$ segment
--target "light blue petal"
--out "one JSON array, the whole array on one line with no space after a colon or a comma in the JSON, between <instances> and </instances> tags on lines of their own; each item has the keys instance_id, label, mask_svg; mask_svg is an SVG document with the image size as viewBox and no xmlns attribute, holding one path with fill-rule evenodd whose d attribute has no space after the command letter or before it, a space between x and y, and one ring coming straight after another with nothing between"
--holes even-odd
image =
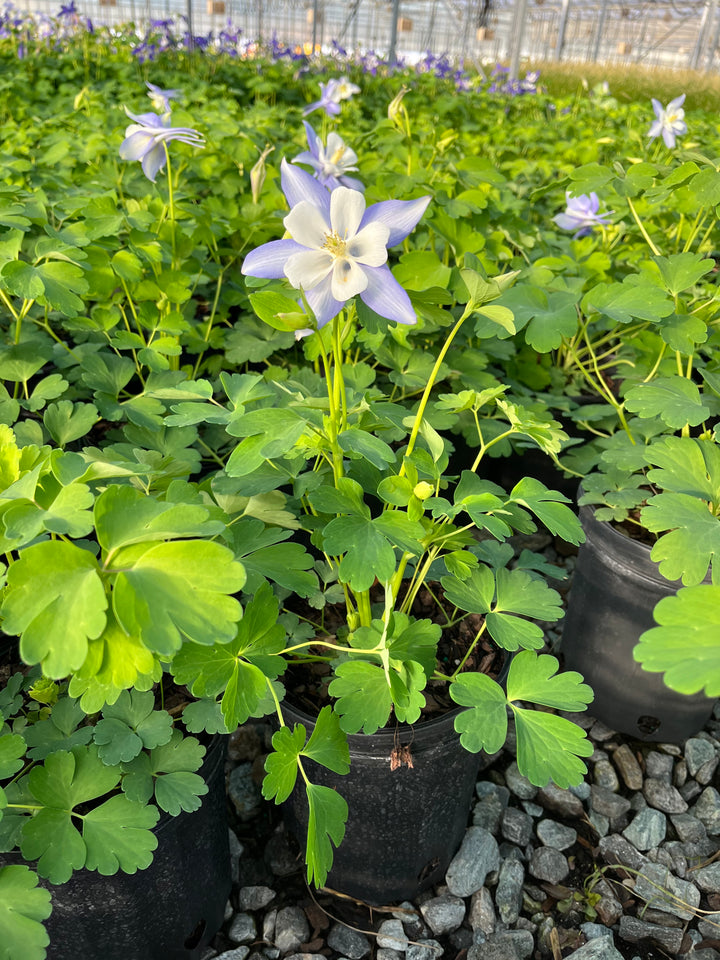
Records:
<instances>
[{"instance_id":1,"label":"light blue petal","mask_svg":"<svg viewBox=\"0 0 720 960\"><path fill-rule=\"evenodd\" d=\"M330 207L330 193L313 177L301 168L293 166L283 159L281 165L281 181L283 191L291 209L301 201L306 200L316 206L322 211L329 223Z\"/></svg>"},{"instance_id":2,"label":"light blue petal","mask_svg":"<svg viewBox=\"0 0 720 960\"><path fill-rule=\"evenodd\" d=\"M148 150L152 149L154 145L154 138L151 131L137 130L124 140L119 149L119 155L121 159L134 161L142 159Z\"/></svg>"},{"instance_id":3,"label":"light blue petal","mask_svg":"<svg viewBox=\"0 0 720 960\"><path fill-rule=\"evenodd\" d=\"M666 113L671 113L675 111L681 107L684 103L686 95L684 92L683 94L672 100L668 105Z\"/></svg>"},{"instance_id":4,"label":"light blue petal","mask_svg":"<svg viewBox=\"0 0 720 960\"><path fill-rule=\"evenodd\" d=\"M365 192L365 185L359 180L355 178L344 175L339 178L339 184L351 189L357 190L361 192Z\"/></svg>"},{"instance_id":5,"label":"light blue petal","mask_svg":"<svg viewBox=\"0 0 720 960\"><path fill-rule=\"evenodd\" d=\"M158 144L150 150L146 152L142 160L142 168L145 175L150 181L155 182L158 173L164 166L166 162L166 155L162 144Z\"/></svg>"},{"instance_id":6,"label":"light blue petal","mask_svg":"<svg viewBox=\"0 0 720 960\"><path fill-rule=\"evenodd\" d=\"M284 266L290 255L307 250L293 239L281 239L264 244L251 251L245 258L241 270L241 274L268 279L279 279L284 277Z\"/></svg>"},{"instance_id":7,"label":"light blue petal","mask_svg":"<svg viewBox=\"0 0 720 960\"><path fill-rule=\"evenodd\" d=\"M319 151L322 144L321 138L316 133L311 125L307 121L303 121L309 150L311 154L315 159L319 159Z\"/></svg>"},{"instance_id":8,"label":"light blue petal","mask_svg":"<svg viewBox=\"0 0 720 960\"><path fill-rule=\"evenodd\" d=\"M402 241L412 231L423 215L431 199L430 195L415 200L405 201L395 200L381 201L367 208L360 225L360 230L370 222L379 221L388 227L390 234L387 245L391 247Z\"/></svg>"},{"instance_id":9,"label":"light blue petal","mask_svg":"<svg viewBox=\"0 0 720 960\"><path fill-rule=\"evenodd\" d=\"M663 129L663 123L659 120L654 121L649 130L647 135L651 140L659 136Z\"/></svg>"},{"instance_id":10,"label":"light blue petal","mask_svg":"<svg viewBox=\"0 0 720 960\"><path fill-rule=\"evenodd\" d=\"M662 127L662 136L666 146L670 149L674 148L676 142L675 135L672 130L667 127Z\"/></svg>"},{"instance_id":11,"label":"light blue petal","mask_svg":"<svg viewBox=\"0 0 720 960\"><path fill-rule=\"evenodd\" d=\"M418 320L407 293L394 278L388 266L384 265L379 267L362 267L368 279L368 286L360 295L363 302L378 314L390 320L403 324L415 324Z\"/></svg>"},{"instance_id":12,"label":"light blue petal","mask_svg":"<svg viewBox=\"0 0 720 960\"><path fill-rule=\"evenodd\" d=\"M331 285L332 281L332 273L311 290L305 292L306 298L316 317L318 328L322 327L335 317L344 307L344 303L335 299L332 295Z\"/></svg>"},{"instance_id":13,"label":"light blue petal","mask_svg":"<svg viewBox=\"0 0 720 960\"><path fill-rule=\"evenodd\" d=\"M651 101L656 117L661 120L664 108L660 102L656 99L652 97Z\"/></svg>"}]
</instances>

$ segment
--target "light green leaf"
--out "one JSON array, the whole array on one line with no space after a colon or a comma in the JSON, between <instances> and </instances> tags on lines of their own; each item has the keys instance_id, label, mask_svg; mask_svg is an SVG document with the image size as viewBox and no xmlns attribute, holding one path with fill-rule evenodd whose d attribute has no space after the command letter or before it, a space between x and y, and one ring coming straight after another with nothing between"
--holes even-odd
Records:
<instances>
[{"instance_id":1,"label":"light green leaf","mask_svg":"<svg viewBox=\"0 0 720 960\"><path fill-rule=\"evenodd\" d=\"M160 816L156 807L139 805L118 794L83 816L83 838L87 851L85 869L96 870L103 875L112 875L121 870L126 873L134 873L149 866L153 858L153 851L157 848L158 838L152 831Z\"/></svg>"},{"instance_id":2,"label":"light green leaf","mask_svg":"<svg viewBox=\"0 0 720 960\"><path fill-rule=\"evenodd\" d=\"M478 673L459 674L449 688L451 698L460 705L471 708L461 713L455 720L455 728L460 736L462 746L473 754L483 750L491 754L501 749L507 737L507 698L501 687L487 675Z\"/></svg>"},{"instance_id":3,"label":"light green leaf","mask_svg":"<svg viewBox=\"0 0 720 960\"><path fill-rule=\"evenodd\" d=\"M338 434L338 442L341 448L353 459L365 459L381 470L396 462L396 454L390 446L378 437L366 431L355 428L349 428Z\"/></svg>"},{"instance_id":4,"label":"light green leaf","mask_svg":"<svg viewBox=\"0 0 720 960\"><path fill-rule=\"evenodd\" d=\"M444 577L441 581L447 600L461 609L471 613L486 614L491 610L495 589L495 581L492 571L484 565L473 570L470 576L462 581L452 577Z\"/></svg>"},{"instance_id":5,"label":"light green leaf","mask_svg":"<svg viewBox=\"0 0 720 960\"><path fill-rule=\"evenodd\" d=\"M526 701L567 711L584 711L593 697L592 689L583 682L581 675L573 670L557 674L559 663L555 657L544 654L538 656L528 651L517 654L511 663L507 683L507 697L509 702L518 701Z\"/></svg>"},{"instance_id":6,"label":"light green leaf","mask_svg":"<svg viewBox=\"0 0 720 960\"><path fill-rule=\"evenodd\" d=\"M700 254L687 251L675 254L668 257L658 256L654 258L659 268L668 292L674 297L686 290L691 288L704 276L714 269L716 261L704 257Z\"/></svg>"},{"instance_id":7,"label":"light green leaf","mask_svg":"<svg viewBox=\"0 0 720 960\"><path fill-rule=\"evenodd\" d=\"M644 632L633 652L634 659L642 664L644 670L664 673L663 680L669 688L683 694L694 694L702 692L709 697L720 697L720 645L717 640L720 635L720 585L704 584L681 588L676 595L665 597L656 605L653 615L658 625Z\"/></svg>"},{"instance_id":8,"label":"light green leaf","mask_svg":"<svg viewBox=\"0 0 720 960\"><path fill-rule=\"evenodd\" d=\"M345 516L332 519L323 532L323 548L330 556L342 556L339 571L339 577L342 582L347 583L356 591L364 591L371 587L376 577L382 582L387 582L391 577L395 568L395 553L391 545L371 520L355 516Z\"/></svg>"},{"instance_id":9,"label":"light green leaf","mask_svg":"<svg viewBox=\"0 0 720 960\"><path fill-rule=\"evenodd\" d=\"M208 698L204 698L186 705L182 714L182 721L188 731L192 733L199 733L204 732L210 735L216 734L226 734L231 732L227 727L222 716L221 707L219 702Z\"/></svg>"},{"instance_id":10,"label":"light green leaf","mask_svg":"<svg viewBox=\"0 0 720 960\"><path fill-rule=\"evenodd\" d=\"M393 699L387 676L381 667L364 661L357 660L343 663L337 667L334 678L329 685L329 694L336 699L335 710L340 716L340 728L347 733L357 733L361 730L366 734L372 734L387 723L393 704Z\"/></svg>"},{"instance_id":11,"label":"light green leaf","mask_svg":"<svg viewBox=\"0 0 720 960\"><path fill-rule=\"evenodd\" d=\"M335 790L325 786L307 783L306 790L309 807L306 853L307 877L309 883L314 882L318 888L324 886L333 858L332 845L339 847L345 834L345 826L348 816L348 804Z\"/></svg>"},{"instance_id":12,"label":"light green leaf","mask_svg":"<svg viewBox=\"0 0 720 960\"><path fill-rule=\"evenodd\" d=\"M91 553L72 544L60 541L50 541L26 548L8 570L8 584L1 610L4 621L3 628L6 633L21 635L21 657L26 662L32 664L42 662L44 675L57 680L81 666L87 656L88 640L99 636L105 627L107 600L96 560ZM42 590L38 590L38 578L42 578Z\"/></svg>"},{"instance_id":13,"label":"light green leaf","mask_svg":"<svg viewBox=\"0 0 720 960\"><path fill-rule=\"evenodd\" d=\"M639 384L628 390L625 399L626 408L644 418L659 418L668 426L674 429L680 429L686 425L697 426L710 416L710 409L703 404L698 386L693 382L681 376L673 377L657 377L653 380Z\"/></svg>"},{"instance_id":14,"label":"light green leaf","mask_svg":"<svg viewBox=\"0 0 720 960\"><path fill-rule=\"evenodd\" d=\"M328 705L320 711L310 738L303 751L303 755L308 757L338 774L345 774L349 772L350 757L347 739L341 729L336 715Z\"/></svg>"},{"instance_id":15,"label":"light green leaf","mask_svg":"<svg viewBox=\"0 0 720 960\"><path fill-rule=\"evenodd\" d=\"M24 762L21 758L24 756L26 749L26 742L22 736L14 734L5 734L0 737L0 779L6 779L12 777L18 770L22 769Z\"/></svg>"},{"instance_id":16,"label":"light green leaf","mask_svg":"<svg viewBox=\"0 0 720 960\"><path fill-rule=\"evenodd\" d=\"M298 759L305 745L306 734L305 727L301 724L296 724L292 730L286 726L281 727L272 737L273 752L268 755L265 761L266 776L263 781L262 792L265 799L274 799L276 804L283 803L291 794L297 778L298 770Z\"/></svg>"},{"instance_id":17,"label":"light green leaf","mask_svg":"<svg viewBox=\"0 0 720 960\"><path fill-rule=\"evenodd\" d=\"M541 482L532 478L526 477L517 483L511 492L511 500L528 509L545 525L552 534L560 536L564 541L577 545L585 541L585 536L577 516L567 504L568 498L556 491L547 489Z\"/></svg>"},{"instance_id":18,"label":"light green leaf","mask_svg":"<svg viewBox=\"0 0 720 960\"><path fill-rule=\"evenodd\" d=\"M52 909L50 892L37 886L39 877L25 865L7 865L0 868L0 960L44 960L50 940L42 922L49 917Z\"/></svg>"},{"instance_id":19,"label":"light green leaf","mask_svg":"<svg viewBox=\"0 0 720 960\"><path fill-rule=\"evenodd\" d=\"M92 738L93 730L90 726L79 726L87 717L78 703L71 698L62 698L52 708L48 718L28 726L24 731L25 740L29 748L28 756L34 760L39 760L58 750L70 751L75 746L88 744Z\"/></svg>"},{"instance_id":20,"label":"light green leaf","mask_svg":"<svg viewBox=\"0 0 720 960\"><path fill-rule=\"evenodd\" d=\"M683 494L707 501L715 506L720 506L720 447L716 442L688 437L666 437L661 440L653 443L645 449L645 458L648 463L655 465L656 469L648 470L648 479L664 491Z\"/></svg>"},{"instance_id":21,"label":"light green leaf","mask_svg":"<svg viewBox=\"0 0 720 960\"><path fill-rule=\"evenodd\" d=\"M53 440L62 447L73 441L85 436L98 421L99 417L98 411L94 404L82 403L73 403L68 400L63 400L56 403L50 403L43 414L43 422Z\"/></svg>"},{"instance_id":22,"label":"light green leaf","mask_svg":"<svg viewBox=\"0 0 720 960\"><path fill-rule=\"evenodd\" d=\"M245 581L243 566L235 561L232 552L218 543L194 540L148 544L144 543L122 548L113 557L112 571L116 576L113 594L113 608L119 624L129 633L139 633L147 648L161 656L169 656L179 650L185 638L197 643L208 645L227 642L235 637L237 621L241 618L241 606L232 595L241 589Z\"/></svg>"},{"instance_id":23,"label":"light green leaf","mask_svg":"<svg viewBox=\"0 0 720 960\"><path fill-rule=\"evenodd\" d=\"M155 709L154 704L155 697L152 691L123 690L115 704L104 706L102 720L98 721L94 728L94 740L99 746L98 754L105 764L114 765L122 761L129 761L136 757L143 748L151 749L169 742L172 735L172 718L167 711Z\"/></svg>"},{"instance_id":24,"label":"light green leaf","mask_svg":"<svg viewBox=\"0 0 720 960\"><path fill-rule=\"evenodd\" d=\"M621 323L628 323L635 319L656 322L674 313L674 305L661 288L636 275L632 275L620 283L601 283L592 288L582 300L582 308L585 313L599 312Z\"/></svg>"},{"instance_id":25,"label":"light green leaf","mask_svg":"<svg viewBox=\"0 0 720 960\"><path fill-rule=\"evenodd\" d=\"M518 708L513 705L516 726L517 746L517 762L521 773L537 786L544 787L551 781L562 788L579 785L587 774L587 767L579 757L591 757L594 748L581 728L567 719L553 714Z\"/></svg>"},{"instance_id":26,"label":"light green leaf","mask_svg":"<svg viewBox=\"0 0 720 960\"><path fill-rule=\"evenodd\" d=\"M651 550L651 559L659 564L659 572L670 581L681 580L686 587L699 584L707 574L708 568L712 563L714 582L720 577L720 518L711 513L706 502L695 497L680 493L662 493L650 498L641 512L641 519L644 526L652 532L670 531L659 538Z\"/></svg>"}]
</instances>

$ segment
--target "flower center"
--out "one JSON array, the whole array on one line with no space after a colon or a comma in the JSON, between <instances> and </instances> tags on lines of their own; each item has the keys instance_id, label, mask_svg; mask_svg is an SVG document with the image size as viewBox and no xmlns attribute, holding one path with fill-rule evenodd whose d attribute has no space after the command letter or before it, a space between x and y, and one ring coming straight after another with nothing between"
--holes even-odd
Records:
<instances>
[{"instance_id":1,"label":"flower center","mask_svg":"<svg viewBox=\"0 0 720 960\"><path fill-rule=\"evenodd\" d=\"M347 242L338 235L335 231L325 234L325 241L321 248L326 250L335 258L343 258L347 256Z\"/></svg>"}]
</instances>

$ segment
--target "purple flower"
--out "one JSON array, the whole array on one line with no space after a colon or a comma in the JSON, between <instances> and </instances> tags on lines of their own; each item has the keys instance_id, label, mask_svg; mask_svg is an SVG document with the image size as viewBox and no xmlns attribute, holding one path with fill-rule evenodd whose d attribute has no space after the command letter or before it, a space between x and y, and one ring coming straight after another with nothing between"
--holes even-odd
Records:
<instances>
[{"instance_id":1,"label":"purple flower","mask_svg":"<svg viewBox=\"0 0 720 960\"><path fill-rule=\"evenodd\" d=\"M149 82L145 82L149 91L147 95L151 100L151 104L154 110L159 113L170 113L172 108L169 100L176 99L180 95L181 91L175 89L165 90Z\"/></svg>"},{"instance_id":2,"label":"purple flower","mask_svg":"<svg viewBox=\"0 0 720 960\"><path fill-rule=\"evenodd\" d=\"M353 189L363 191L365 187L360 180L345 175L351 171L356 171L357 154L347 146L337 133L331 132L327 139L327 145L323 145L321 137L316 133L308 122L304 121L309 150L299 154L292 162L307 164L313 167L316 179L330 191L341 185Z\"/></svg>"},{"instance_id":3,"label":"purple flower","mask_svg":"<svg viewBox=\"0 0 720 960\"><path fill-rule=\"evenodd\" d=\"M553 217L553 222L562 229L575 231L573 239L590 234L595 226L603 226L608 224L606 217L613 212L609 211L599 215L599 200L596 193L592 192L589 196L584 194L577 197L571 197L570 193L566 191L566 211Z\"/></svg>"},{"instance_id":4,"label":"purple flower","mask_svg":"<svg viewBox=\"0 0 720 960\"><path fill-rule=\"evenodd\" d=\"M685 93L670 102L665 109L657 99L651 100L656 119L651 126L648 132L648 136L651 140L662 134L665 145L670 149L674 148L677 136L685 134L688 130L684 118L685 113L682 106L685 99Z\"/></svg>"},{"instance_id":5,"label":"purple flower","mask_svg":"<svg viewBox=\"0 0 720 960\"><path fill-rule=\"evenodd\" d=\"M344 79L329 79L326 84L320 83L321 96L319 100L312 103L303 110L303 117L317 109L322 108L329 116L337 116L340 112L340 103L360 91L359 87Z\"/></svg>"},{"instance_id":6,"label":"purple flower","mask_svg":"<svg viewBox=\"0 0 720 960\"><path fill-rule=\"evenodd\" d=\"M243 263L242 274L273 279L286 277L294 288L303 290L320 328L338 314L348 300L358 295L368 307L387 319L404 324L415 324L416 316L407 294L394 278L387 264L387 247L396 245L405 238L420 220L429 202L430 196L408 201L391 200L378 202L367 208L363 193L341 186L330 192L302 169L291 167L284 159L281 166L282 187L291 210L283 222L292 238L268 242L250 252Z\"/></svg>"},{"instance_id":7,"label":"purple flower","mask_svg":"<svg viewBox=\"0 0 720 960\"><path fill-rule=\"evenodd\" d=\"M165 143L176 140L198 147L204 147L204 141L200 133L191 128L169 126L169 115L161 117L153 113L134 115L125 108L128 117L136 122L126 127L125 138L120 147L120 158L127 160L141 160L143 172L150 181L155 182L157 174L164 166L166 162Z\"/></svg>"}]
</instances>

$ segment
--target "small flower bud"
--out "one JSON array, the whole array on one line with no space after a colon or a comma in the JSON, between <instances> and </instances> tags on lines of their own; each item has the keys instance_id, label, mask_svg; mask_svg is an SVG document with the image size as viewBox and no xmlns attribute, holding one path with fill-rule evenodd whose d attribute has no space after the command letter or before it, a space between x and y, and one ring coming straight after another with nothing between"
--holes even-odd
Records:
<instances>
[{"instance_id":1,"label":"small flower bud","mask_svg":"<svg viewBox=\"0 0 720 960\"><path fill-rule=\"evenodd\" d=\"M426 481L420 481L414 488L413 493L419 500L423 501L429 497L434 493L434 489L433 485Z\"/></svg>"},{"instance_id":2,"label":"small flower bud","mask_svg":"<svg viewBox=\"0 0 720 960\"><path fill-rule=\"evenodd\" d=\"M254 204L258 204L263 185L266 177L266 171L265 158L274 150L274 146L266 145L265 149L256 163L250 171L250 176L251 190Z\"/></svg>"}]
</instances>

